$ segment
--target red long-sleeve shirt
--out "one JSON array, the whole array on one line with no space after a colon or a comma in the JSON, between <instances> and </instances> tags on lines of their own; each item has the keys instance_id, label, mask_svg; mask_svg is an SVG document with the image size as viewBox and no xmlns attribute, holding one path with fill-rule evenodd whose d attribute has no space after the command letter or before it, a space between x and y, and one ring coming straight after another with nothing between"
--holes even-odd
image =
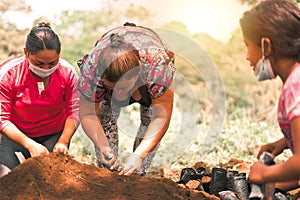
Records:
<instances>
[{"instance_id":1,"label":"red long-sleeve shirt","mask_svg":"<svg viewBox=\"0 0 300 200\"><path fill-rule=\"evenodd\" d=\"M20 56L11 59L0 65L0 130L12 123L22 131L26 135L29 137L38 137L53 134L63 130L66 119L71 118L75 119L79 122L78 112L79 108L78 102L79 98L78 94L76 90L78 80L76 71L74 69L68 62L60 58L58 69L51 74L49 85L45 88L43 88L43 84L33 76L28 67L28 59L24 56Z\"/></svg>"}]
</instances>

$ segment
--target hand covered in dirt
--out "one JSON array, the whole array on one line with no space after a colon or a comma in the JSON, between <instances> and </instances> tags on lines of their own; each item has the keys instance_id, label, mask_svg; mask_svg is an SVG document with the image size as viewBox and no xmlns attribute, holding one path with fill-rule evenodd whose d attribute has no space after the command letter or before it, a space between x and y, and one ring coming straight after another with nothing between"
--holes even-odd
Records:
<instances>
[{"instance_id":1,"label":"hand covered in dirt","mask_svg":"<svg viewBox=\"0 0 300 200\"><path fill-rule=\"evenodd\" d=\"M100 162L104 164L110 168L117 168L117 165L118 162L114 152L113 149L108 146L105 146L100 149L100 153L99 158L100 156ZM116 165L114 165L115 163Z\"/></svg>"},{"instance_id":2,"label":"hand covered in dirt","mask_svg":"<svg viewBox=\"0 0 300 200\"><path fill-rule=\"evenodd\" d=\"M255 162L250 168L250 170L249 177L248 177L250 182L254 183L261 184L265 183L264 177L263 175L266 170L267 170L268 166L260 162Z\"/></svg>"},{"instance_id":3,"label":"hand covered in dirt","mask_svg":"<svg viewBox=\"0 0 300 200\"><path fill-rule=\"evenodd\" d=\"M66 144L62 143L56 143L53 149L53 152L63 153L64 154L68 154L68 146Z\"/></svg>"},{"instance_id":4,"label":"hand covered in dirt","mask_svg":"<svg viewBox=\"0 0 300 200\"><path fill-rule=\"evenodd\" d=\"M128 176L134 173L135 174L136 174L140 171L142 164L143 159L139 156L141 155L133 154L129 157L129 158L127 162L124 166L124 168L119 174L119 175L123 175Z\"/></svg>"},{"instance_id":5,"label":"hand covered in dirt","mask_svg":"<svg viewBox=\"0 0 300 200\"><path fill-rule=\"evenodd\" d=\"M49 154L49 153L48 149L44 146L38 143L34 142L28 149L29 153L30 153L31 157L39 156Z\"/></svg>"},{"instance_id":6,"label":"hand covered in dirt","mask_svg":"<svg viewBox=\"0 0 300 200\"><path fill-rule=\"evenodd\" d=\"M110 168L111 171L116 171L121 172L122 171L124 167L119 160L116 160L112 166Z\"/></svg>"}]
</instances>

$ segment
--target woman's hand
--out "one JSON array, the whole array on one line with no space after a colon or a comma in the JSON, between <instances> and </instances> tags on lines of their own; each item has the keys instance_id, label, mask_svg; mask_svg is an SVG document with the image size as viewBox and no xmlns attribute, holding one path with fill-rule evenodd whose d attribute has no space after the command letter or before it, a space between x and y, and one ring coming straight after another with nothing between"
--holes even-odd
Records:
<instances>
[{"instance_id":1,"label":"woman's hand","mask_svg":"<svg viewBox=\"0 0 300 200\"><path fill-rule=\"evenodd\" d=\"M29 152L32 158L33 157L38 156L45 155L49 154L49 153L48 149L44 146L36 142L33 142L28 149Z\"/></svg>"},{"instance_id":2,"label":"woman's hand","mask_svg":"<svg viewBox=\"0 0 300 200\"><path fill-rule=\"evenodd\" d=\"M100 150L100 154L99 156L100 162L104 164L110 168L114 168L117 166L114 166L114 165L117 160L117 159L114 153L113 149L112 149L108 146L102 146Z\"/></svg>"},{"instance_id":3,"label":"woman's hand","mask_svg":"<svg viewBox=\"0 0 300 200\"><path fill-rule=\"evenodd\" d=\"M269 143L262 146L261 147L257 156L258 159L263 152L268 152L274 155L275 156L276 156L282 153L285 148L286 150L287 146L285 138L282 138L272 143Z\"/></svg>"},{"instance_id":4,"label":"woman's hand","mask_svg":"<svg viewBox=\"0 0 300 200\"><path fill-rule=\"evenodd\" d=\"M11 125L6 126L2 131L9 139L21 145L28 150L31 156L32 157L49 154L49 153L48 149L44 146L36 142L27 136L18 129L14 124L9 124Z\"/></svg>"},{"instance_id":5,"label":"woman's hand","mask_svg":"<svg viewBox=\"0 0 300 200\"><path fill-rule=\"evenodd\" d=\"M116 156L113 150L109 145L109 143L104 133L103 127L102 126L97 115L98 110L99 106L99 103L90 102L86 100L82 97L80 97L80 114L81 124L83 129L87 135L99 149L99 155L98 159L101 163L105 165L111 170L115 170L119 171L123 168L122 167L121 163L117 160Z\"/></svg>"},{"instance_id":6,"label":"woman's hand","mask_svg":"<svg viewBox=\"0 0 300 200\"><path fill-rule=\"evenodd\" d=\"M110 168L111 171L115 171L120 172L124 169L123 163L122 165L121 162L117 159L114 163Z\"/></svg>"},{"instance_id":7,"label":"woman's hand","mask_svg":"<svg viewBox=\"0 0 300 200\"><path fill-rule=\"evenodd\" d=\"M142 164L143 159L140 155L134 154L132 154L129 158L127 162L124 166L124 168L119 174L119 175L123 175L128 176L132 174L136 174L140 171Z\"/></svg>"},{"instance_id":8,"label":"woman's hand","mask_svg":"<svg viewBox=\"0 0 300 200\"><path fill-rule=\"evenodd\" d=\"M53 152L63 153L64 154L68 154L69 150L69 145L70 141L76 130L79 124L75 119L71 118L68 118L65 123L64 130L63 130L61 135L59 139L56 143L53 148Z\"/></svg>"},{"instance_id":9,"label":"woman's hand","mask_svg":"<svg viewBox=\"0 0 300 200\"><path fill-rule=\"evenodd\" d=\"M106 165L112 171L116 171L120 172L123 168L123 166L119 160L117 158L113 150L109 146L105 146L101 148L99 158L100 156L100 162Z\"/></svg>"},{"instance_id":10,"label":"woman's hand","mask_svg":"<svg viewBox=\"0 0 300 200\"><path fill-rule=\"evenodd\" d=\"M268 166L260 162L256 162L250 167L249 180L249 181L254 183L261 184L265 183L264 177L263 175L265 171L266 169L267 171Z\"/></svg>"},{"instance_id":11,"label":"woman's hand","mask_svg":"<svg viewBox=\"0 0 300 200\"><path fill-rule=\"evenodd\" d=\"M64 154L68 154L69 150L68 152L68 146L66 144L62 143L58 143L60 142L56 143L53 149L53 152L63 153Z\"/></svg>"}]
</instances>

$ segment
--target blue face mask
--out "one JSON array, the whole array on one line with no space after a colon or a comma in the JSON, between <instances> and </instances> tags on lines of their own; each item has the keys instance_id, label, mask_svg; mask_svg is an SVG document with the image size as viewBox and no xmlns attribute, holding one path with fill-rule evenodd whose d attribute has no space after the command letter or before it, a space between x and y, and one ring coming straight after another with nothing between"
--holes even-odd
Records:
<instances>
[{"instance_id":1,"label":"blue face mask","mask_svg":"<svg viewBox=\"0 0 300 200\"><path fill-rule=\"evenodd\" d=\"M59 65L58 64L50 69L48 70L46 70L34 65L29 62L29 68L33 73L42 78L45 78L49 76L57 69Z\"/></svg>"},{"instance_id":2,"label":"blue face mask","mask_svg":"<svg viewBox=\"0 0 300 200\"><path fill-rule=\"evenodd\" d=\"M255 75L257 80L260 81L268 80L269 79L273 79L275 78L275 74L274 73L269 59L265 59L264 56L258 61L258 62L255 67L256 70L254 72Z\"/></svg>"}]
</instances>

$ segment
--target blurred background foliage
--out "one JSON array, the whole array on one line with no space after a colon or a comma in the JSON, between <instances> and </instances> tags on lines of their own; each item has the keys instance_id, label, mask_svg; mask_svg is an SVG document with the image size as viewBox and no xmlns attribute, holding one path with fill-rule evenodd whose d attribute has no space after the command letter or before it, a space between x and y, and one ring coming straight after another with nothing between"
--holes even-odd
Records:
<instances>
[{"instance_id":1,"label":"blurred background foliage","mask_svg":"<svg viewBox=\"0 0 300 200\"><path fill-rule=\"evenodd\" d=\"M239 28L232 32L231 39L226 42L219 41L214 39L205 33L190 34L188 29L183 23L176 21L171 21L158 28L166 28L180 33L196 42L204 49L215 64L223 81L226 92L226 119L224 123L224 128L214 147L207 152L201 152L197 138L191 148L185 152L185 156L179 163L188 165L193 159L197 160L196 156L202 156L202 159L211 155L211 160L216 160L217 153L228 160L228 155L239 157L243 159L253 159L259 146L268 141L281 137L276 122L276 104L282 83L278 80L267 81L260 83L256 81L246 60L246 51ZM50 22L52 27L60 36L62 43L62 51L61 56L70 62L76 67L76 61L90 51L99 37L108 30L114 27L125 23L124 18L128 19L136 24L151 27L156 27L156 24L152 20L153 13L145 8L131 4L125 9L121 1L115 1L106 1L106 4L100 10L94 11L86 11L80 10L71 12L67 10L63 11L54 21L50 21L46 18L42 16L35 20L34 24L40 21L46 21ZM14 11L27 13L31 12L31 8L22 0L1 0L0 5L0 63L11 57L22 54L26 37L31 29L19 29L17 25L10 22L6 14ZM190 63L180 57L176 57L176 63L177 71L186 76L190 84L197 89L197 96L200 106L200 116L199 123L206 125L203 129L207 128L211 114L211 102L210 95L205 82L202 76L194 72ZM255 4L258 0L240 0L241 3L251 5ZM299 4L299 1L291 0L294 2ZM75 143L79 139L74 138ZM86 155L86 149L82 150ZM266 129L270 130L266 134Z\"/></svg>"}]
</instances>

